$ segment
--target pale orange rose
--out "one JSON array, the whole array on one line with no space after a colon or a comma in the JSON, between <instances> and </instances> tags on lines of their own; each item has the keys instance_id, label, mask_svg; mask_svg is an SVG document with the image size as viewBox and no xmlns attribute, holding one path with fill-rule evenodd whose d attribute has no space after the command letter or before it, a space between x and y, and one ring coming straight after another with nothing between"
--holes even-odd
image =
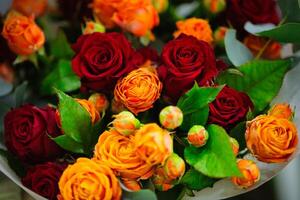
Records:
<instances>
[{"instance_id":1,"label":"pale orange rose","mask_svg":"<svg viewBox=\"0 0 300 200\"><path fill-rule=\"evenodd\" d=\"M85 108L88 113L89 113L91 118L92 124L94 124L100 120L100 115L98 111L93 103L93 102L83 99L76 99L76 100L81 106Z\"/></svg>"},{"instance_id":2,"label":"pale orange rose","mask_svg":"<svg viewBox=\"0 0 300 200\"><path fill-rule=\"evenodd\" d=\"M128 179L147 179L152 176L153 170L153 165L146 162L140 158L136 151L135 145L132 140L132 135L128 137L121 134L114 130L106 131L99 137L98 142L95 147L94 154L94 158L103 162L113 170L117 176Z\"/></svg>"},{"instance_id":3,"label":"pale orange rose","mask_svg":"<svg viewBox=\"0 0 300 200\"><path fill-rule=\"evenodd\" d=\"M24 15L28 16L28 17L33 15L37 17L43 15L45 12L48 4L48 0L13 0L12 6L12 10L13 9L23 14Z\"/></svg>"},{"instance_id":4,"label":"pale orange rose","mask_svg":"<svg viewBox=\"0 0 300 200\"><path fill-rule=\"evenodd\" d=\"M175 38L179 36L180 34L184 34L193 36L199 40L205 41L206 42L210 44L212 44L213 40L213 33L208 21L203 19L192 17L194 18L191 18L183 20L176 22L176 25L178 30L174 32L174 36Z\"/></svg>"},{"instance_id":5,"label":"pale orange rose","mask_svg":"<svg viewBox=\"0 0 300 200\"><path fill-rule=\"evenodd\" d=\"M147 163L151 165L157 165L164 164L165 160L172 154L173 150L173 140L168 131L163 129L156 124L155 123L151 123L143 126L136 132L134 138L134 142L136 149L137 154Z\"/></svg>"},{"instance_id":6,"label":"pale orange rose","mask_svg":"<svg viewBox=\"0 0 300 200\"><path fill-rule=\"evenodd\" d=\"M3 37L7 40L9 48L15 53L21 55L29 55L35 52L41 48L44 44L45 40L45 37L43 32L35 23L33 18L29 17L23 16L15 12L11 12L7 17L4 23L4 26L2 32Z\"/></svg>"},{"instance_id":7,"label":"pale orange rose","mask_svg":"<svg viewBox=\"0 0 300 200\"><path fill-rule=\"evenodd\" d=\"M294 124L290 121L286 119L282 118L277 118L272 116L264 115L260 115L251 121L247 123L246 135L246 140L247 146L251 153L261 161L269 163L279 163L287 161L290 156L294 153L297 147L298 141L297 129Z\"/></svg>"},{"instance_id":8,"label":"pale orange rose","mask_svg":"<svg viewBox=\"0 0 300 200\"><path fill-rule=\"evenodd\" d=\"M260 49L266 48L261 56L262 58L269 59L273 60L281 58L281 48L282 48L281 44L275 41L272 41L268 43L268 39L263 37L253 36L255 35L248 35L244 40L244 44L250 49L254 56L255 56L262 50Z\"/></svg>"},{"instance_id":9,"label":"pale orange rose","mask_svg":"<svg viewBox=\"0 0 300 200\"><path fill-rule=\"evenodd\" d=\"M151 31L155 26L159 24L159 17L157 12L151 3L150 0L131 0L118 9L118 12L115 12L112 18L115 23L122 28L127 31L132 33L137 36L144 36L147 34L151 33ZM150 38L151 39L152 35Z\"/></svg>"},{"instance_id":10,"label":"pale orange rose","mask_svg":"<svg viewBox=\"0 0 300 200\"><path fill-rule=\"evenodd\" d=\"M292 109L289 104L285 103L280 103L282 104L276 104L268 111L268 115L271 115L277 118L284 118L290 120L292 120L294 113Z\"/></svg>"},{"instance_id":11,"label":"pale orange rose","mask_svg":"<svg viewBox=\"0 0 300 200\"><path fill-rule=\"evenodd\" d=\"M69 200L74 199L74 200L87 199L115 200L121 199L121 189L118 180L111 169L101 162L95 160L91 160L87 158L80 158L72 165L70 165L66 168L61 177L58 184L59 186L60 194L59 199Z\"/></svg>"},{"instance_id":12,"label":"pale orange rose","mask_svg":"<svg viewBox=\"0 0 300 200\"><path fill-rule=\"evenodd\" d=\"M260 177L260 171L256 164L253 162L254 161L241 159L237 161L237 164L239 169L243 175L243 177L234 177L232 178L232 182L237 186L243 188L248 188L252 186L259 181Z\"/></svg>"},{"instance_id":13,"label":"pale orange rose","mask_svg":"<svg viewBox=\"0 0 300 200\"><path fill-rule=\"evenodd\" d=\"M133 113L137 115L138 113L146 111L153 107L154 102L159 98L162 90L162 84L159 79L156 71L150 70L146 68L140 68L131 72L125 77L118 82L114 90L114 98L116 102L120 102L126 107Z\"/></svg>"}]
</instances>

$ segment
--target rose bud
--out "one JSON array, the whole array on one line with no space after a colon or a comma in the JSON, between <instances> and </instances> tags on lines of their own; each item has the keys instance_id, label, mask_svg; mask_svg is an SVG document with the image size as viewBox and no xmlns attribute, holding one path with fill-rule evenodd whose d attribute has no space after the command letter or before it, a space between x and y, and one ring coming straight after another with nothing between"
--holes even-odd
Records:
<instances>
[{"instance_id":1,"label":"rose bud","mask_svg":"<svg viewBox=\"0 0 300 200\"><path fill-rule=\"evenodd\" d=\"M152 0L152 3L154 7L157 11L158 13L162 13L163 12L168 8L169 2L168 0Z\"/></svg>"},{"instance_id":2,"label":"rose bud","mask_svg":"<svg viewBox=\"0 0 300 200\"><path fill-rule=\"evenodd\" d=\"M35 166L28 169L26 173L25 177L22 178L22 184L31 190L50 200L56 200L56 196L57 196L59 192L58 183L59 179L67 165L51 162L47 162L47 163L36 165Z\"/></svg>"},{"instance_id":3,"label":"rose bud","mask_svg":"<svg viewBox=\"0 0 300 200\"><path fill-rule=\"evenodd\" d=\"M97 32L104 33L105 31L105 27L100 23L95 22L91 21L87 21L89 22L86 22L86 25L83 31L84 36L85 35L88 34L91 34Z\"/></svg>"},{"instance_id":4,"label":"rose bud","mask_svg":"<svg viewBox=\"0 0 300 200\"><path fill-rule=\"evenodd\" d=\"M161 111L159 115L159 119L162 126L170 130L171 130L175 129L181 125L183 121L183 114L179 107L173 106L168 106L161 110Z\"/></svg>"},{"instance_id":5,"label":"rose bud","mask_svg":"<svg viewBox=\"0 0 300 200\"><path fill-rule=\"evenodd\" d=\"M15 53L21 55L29 55L39 50L43 46L45 41L45 37L43 32L40 28L34 21L33 17L29 17L23 16L18 13L12 11L8 15L4 23L4 26L2 32L3 37L7 40L9 48Z\"/></svg>"},{"instance_id":6,"label":"rose bud","mask_svg":"<svg viewBox=\"0 0 300 200\"><path fill-rule=\"evenodd\" d=\"M96 109L96 108L93 103L87 100L83 99L76 99L76 100L82 107L86 109L86 110L90 115L92 124L93 124L97 123L100 119L101 118L99 113Z\"/></svg>"},{"instance_id":7,"label":"rose bud","mask_svg":"<svg viewBox=\"0 0 300 200\"><path fill-rule=\"evenodd\" d=\"M127 111L126 107L120 102L115 100L114 98L111 103L111 109L113 113L119 113L123 111Z\"/></svg>"},{"instance_id":8,"label":"rose bud","mask_svg":"<svg viewBox=\"0 0 300 200\"><path fill-rule=\"evenodd\" d=\"M205 128L203 126L199 125L195 125L189 130L188 134L187 139L190 144L196 147L201 147L205 145L209 137L209 135Z\"/></svg>"},{"instance_id":9,"label":"rose bud","mask_svg":"<svg viewBox=\"0 0 300 200\"><path fill-rule=\"evenodd\" d=\"M22 161L28 163L39 163L57 158L63 153L62 149L49 137L56 137L62 134L58 127L55 118L55 109L47 106L43 108L39 108L35 106L31 105L24 105L24 106L14 109L9 112L5 115L4 122L4 137L6 146L9 151L15 155Z\"/></svg>"},{"instance_id":10,"label":"rose bud","mask_svg":"<svg viewBox=\"0 0 300 200\"><path fill-rule=\"evenodd\" d=\"M237 161L237 164L239 169L243 175L243 177L232 177L232 182L237 186L245 189L250 187L252 186L259 181L260 177L260 171L256 164L253 162L254 161L241 159Z\"/></svg>"},{"instance_id":11,"label":"rose bud","mask_svg":"<svg viewBox=\"0 0 300 200\"><path fill-rule=\"evenodd\" d=\"M175 180L176 179L180 179L183 175L185 171L185 163L183 159L176 154L174 153L169 157L168 157L163 167L165 172L165 174L167 178Z\"/></svg>"},{"instance_id":12,"label":"rose bud","mask_svg":"<svg viewBox=\"0 0 300 200\"><path fill-rule=\"evenodd\" d=\"M171 183L174 181L166 177L165 170L164 171L163 167L158 167L155 171L154 175L152 177L152 182L157 190L162 191L166 191L172 188L173 188L174 184Z\"/></svg>"},{"instance_id":13,"label":"rose bud","mask_svg":"<svg viewBox=\"0 0 300 200\"><path fill-rule=\"evenodd\" d=\"M298 135L296 126L292 122L287 119L282 118L278 118L271 115L260 115L251 121L247 122L247 125L245 137L247 146L251 153L259 160L263 162L272 163L279 163L286 162L293 154L296 151L298 143Z\"/></svg>"},{"instance_id":14,"label":"rose bud","mask_svg":"<svg viewBox=\"0 0 300 200\"><path fill-rule=\"evenodd\" d=\"M95 93L91 95L88 100L93 103L97 111L100 113L104 112L108 107L109 106L109 102L104 94L99 93Z\"/></svg>"},{"instance_id":15,"label":"rose bud","mask_svg":"<svg viewBox=\"0 0 300 200\"><path fill-rule=\"evenodd\" d=\"M230 138L230 142L235 156L237 156L239 152L239 143L238 142L235 138L231 137Z\"/></svg>"},{"instance_id":16,"label":"rose bud","mask_svg":"<svg viewBox=\"0 0 300 200\"><path fill-rule=\"evenodd\" d=\"M216 45L222 48L226 47L225 46L224 40L226 35L227 30L228 32L228 27L221 26L219 27L215 30L213 36L214 34L214 40Z\"/></svg>"},{"instance_id":17,"label":"rose bud","mask_svg":"<svg viewBox=\"0 0 300 200\"><path fill-rule=\"evenodd\" d=\"M170 134L167 130L163 129L156 124L155 123L151 123L143 126L135 133L133 141L135 145L137 154L141 157L140 158L150 165L154 166L155 165L164 164L165 160L173 153L173 140Z\"/></svg>"},{"instance_id":18,"label":"rose bud","mask_svg":"<svg viewBox=\"0 0 300 200\"><path fill-rule=\"evenodd\" d=\"M115 118L112 122L113 129L126 136L127 136L133 133L140 127L140 122L131 112L127 111L125 111L113 116Z\"/></svg>"},{"instance_id":19,"label":"rose bud","mask_svg":"<svg viewBox=\"0 0 300 200\"><path fill-rule=\"evenodd\" d=\"M124 178L123 180L122 178L122 182L126 187L126 188L131 190L134 191L138 191L142 189L142 187L140 183L136 180L128 179Z\"/></svg>"},{"instance_id":20,"label":"rose bud","mask_svg":"<svg viewBox=\"0 0 300 200\"><path fill-rule=\"evenodd\" d=\"M282 118L290 120L292 120L294 113L292 109L289 104L283 103L281 104L276 104L268 111L268 115L274 116L274 117L278 118Z\"/></svg>"},{"instance_id":21,"label":"rose bud","mask_svg":"<svg viewBox=\"0 0 300 200\"><path fill-rule=\"evenodd\" d=\"M226 6L226 0L204 0L204 8L209 12L214 15L220 13L225 10Z\"/></svg>"},{"instance_id":22,"label":"rose bud","mask_svg":"<svg viewBox=\"0 0 300 200\"><path fill-rule=\"evenodd\" d=\"M13 0L12 6L12 10L13 9L23 14L24 15L29 17L33 15L36 17L38 17L44 14L46 10L48 2L48 0Z\"/></svg>"}]
</instances>

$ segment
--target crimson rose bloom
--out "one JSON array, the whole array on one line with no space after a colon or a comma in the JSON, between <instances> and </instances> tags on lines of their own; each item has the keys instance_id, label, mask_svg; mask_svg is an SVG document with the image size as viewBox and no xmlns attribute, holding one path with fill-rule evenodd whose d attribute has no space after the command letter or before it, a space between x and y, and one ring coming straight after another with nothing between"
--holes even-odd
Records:
<instances>
[{"instance_id":1,"label":"crimson rose bloom","mask_svg":"<svg viewBox=\"0 0 300 200\"><path fill-rule=\"evenodd\" d=\"M210 110L209 119L209 123L213 124L217 124L223 127L228 130L238 123L245 119L246 116L249 110L249 109L253 109L253 104L248 95L242 92L239 92L227 86L225 86L215 99L209 106Z\"/></svg>"},{"instance_id":2,"label":"crimson rose bloom","mask_svg":"<svg viewBox=\"0 0 300 200\"><path fill-rule=\"evenodd\" d=\"M91 34L85 35L80 36L76 43L72 47L76 54L72 61L72 66L73 70L81 79L83 90L88 89L96 91L108 91L113 89L118 79L125 75L134 69L136 66L133 59L135 54L135 52L131 46L131 45L124 35L117 33L95 33Z\"/></svg>"},{"instance_id":3,"label":"crimson rose bloom","mask_svg":"<svg viewBox=\"0 0 300 200\"><path fill-rule=\"evenodd\" d=\"M178 98L190 89L191 89L195 80L201 86L205 85L209 85L213 78L217 75L218 71L216 67L216 63L215 56L213 50L209 44L203 41L201 41L192 36L181 34L179 37L171 41L165 45L163 49L161 58L162 64L158 69L159 74L164 84L165 94L169 97L171 97L172 101L176 102Z\"/></svg>"},{"instance_id":4,"label":"crimson rose bloom","mask_svg":"<svg viewBox=\"0 0 300 200\"><path fill-rule=\"evenodd\" d=\"M54 137L58 136L62 133L57 126L55 119L55 109L48 106L44 108L39 108L32 105L25 105L7 113L4 119L4 135L5 143L9 151L15 155L22 161L28 163L36 163L45 161L56 158L58 156L63 152L61 148L53 141L51 140L49 136Z\"/></svg>"},{"instance_id":5,"label":"crimson rose bloom","mask_svg":"<svg viewBox=\"0 0 300 200\"><path fill-rule=\"evenodd\" d=\"M57 195L59 192L58 183L61 176L63 172L67 165L52 162L48 162L46 163L37 165L28 169L26 176L22 178L22 184L33 191L48 199L52 200L56 200Z\"/></svg>"},{"instance_id":6,"label":"crimson rose bloom","mask_svg":"<svg viewBox=\"0 0 300 200\"><path fill-rule=\"evenodd\" d=\"M276 4L277 3L273 0L227 0L228 5L227 8L227 12L226 10L227 17L230 22L235 28L239 30L243 30L244 24L248 21L253 22L251 23L258 24L269 23L278 24L280 20L278 14Z\"/></svg>"}]
</instances>

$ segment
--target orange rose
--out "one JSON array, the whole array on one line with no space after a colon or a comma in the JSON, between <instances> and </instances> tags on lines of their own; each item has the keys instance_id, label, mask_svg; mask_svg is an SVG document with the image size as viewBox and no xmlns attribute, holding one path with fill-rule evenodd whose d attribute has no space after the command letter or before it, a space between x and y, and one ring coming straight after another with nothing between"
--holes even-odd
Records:
<instances>
[{"instance_id":1,"label":"orange rose","mask_svg":"<svg viewBox=\"0 0 300 200\"><path fill-rule=\"evenodd\" d=\"M116 102L120 102L132 112L137 115L138 113L143 112L152 108L154 103L159 97L162 89L162 85L157 75L156 71L150 70L146 68L140 68L131 72L124 78L119 81L116 86L114 90L114 98Z\"/></svg>"},{"instance_id":2,"label":"orange rose","mask_svg":"<svg viewBox=\"0 0 300 200\"><path fill-rule=\"evenodd\" d=\"M46 0L13 0L12 6L12 10L13 9L23 14L24 15L28 16L28 17L33 15L37 17L43 15L45 12L47 7L48 1Z\"/></svg>"},{"instance_id":3,"label":"orange rose","mask_svg":"<svg viewBox=\"0 0 300 200\"><path fill-rule=\"evenodd\" d=\"M153 170L153 165L147 163L140 158L136 151L134 144L131 140L132 140L132 136L127 137L121 134L114 130L106 131L99 137L98 142L95 147L94 156L95 159L100 160L112 169L117 175L127 179L147 179L152 176Z\"/></svg>"},{"instance_id":4,"label":"orange rose","mask_svg":"<svg viewBox=\"0 0 300 200\"><path fill-rule=\"evenodd\" d=\"M151 32L151 29L155 26L159 24L159 17L157 12L151 3L150 0L132 0L122 6L118 11L119 12L115 12L112 18L115 23L125 30L132 33L137 36L144 36L150 32ZM150 33L150 40L151 38L152 37Z\"/></svg>"},{"instance_id":5,"label":"orange rose","mask_svg":"<svg viewBox=\"0 0 300 200\"><path fill-rule=\"evenodd\" d=\"M260 171L256 164L253 161L249 160L245 160L241 159L237 161L237 164L240 171L242 172L243 176L244 177L234 177L232 178L232 182L237 186L243 188L248 188L252 186L257 182L259 181L260 177Z\"/></svg>"},{"instance_id":6,"label":"orange rose","mask_svg":"<svg viewBox=\"0 0 300 200\"><path fill-rule=\"evenodd\" d=\"M244 39L244 44L250 49L254 56L256 56L261 50L261 49L265 48L265 49L262 55L262 58L276 60L274 59L279 59L281 56L281 44L277 42L273 41L272 41L268 43L268 39L263 37L253 36L255 35L250 35Z\"/></svg>"},{"instance_id":7,"label":"orange rose","mask_svg":"<svg viewBox=\"0 0 300 200\"><path fill-rule=\"evenodd\" d=\"M176 25L178 30L174 32L174 36L175 38L179 36L179 35L183 33L183 34L190 35L195 37L199 40L202 40L210 44L212 44L213 40L213 33L210 26L208 21L203 19L195 18L188 18L190 19L183 20L176 22Z\"/></svg>"},{"instance_id":8,"label":"orange rose","mask_svg":"<svg viewBox=\"0 0 300 200\"><path fill-rule=\"evenodd\" d=\"M60 199L68 200L75 199L73 200L88 199L114 200L121 200L121 189L118 180L111 169L104 164L98 161L85 158L78 158L76 163L67 167L63 173L59 181Z\"/></svg>"},{"instance_id":9,"label":"orange rose","mask_svg":"<svg viewBox=\"0 0 300 200\"><path fill-rule=\"evenodd\" d=\"M137 154L147 163L151 165L155 165L164 164L165 160L170 156L173 151L173 141L171 137L169 132L161 128L156 124L154 123L150 123L152 124L147 124L140 128L135 134L134 138L134 142L136 149Z\"/></svg>"},{"instance_id":10,"label":"orange rose","mask_svg":"<svg viewBox=\"0 0 300 200\"><path fill-rule=\"evenodd\" d=\"M35 23L33 18L29 17L23 16L14 12L11 12L6 19L4 23L4 25L2 33L3 37L6 39L11 50L17 54L24 55L29 55L35 52L43 46L45 41L45 37L43 32L42 31Z\"/></svg>"},{"instance_id":11,"label":"orange rose","mask_svg":"<svg viewBox=\"0 0 300 200\"><path fill-rule=\"evenodd\" d=\"M88 113L89 113L91 118L92 124L94 124L100 120L100 115L99 113L96 109L95 105L90 101L83 99L76 99L76 100L81 106L85 108Z\"/></svg>"},{"instance_id":12,"label":"orange rose","mask_svg":"<svg viewBox=\"0 0 300 200\"><path fill-rule=\"evenodd\" d=\"M251 153L255 156L261 161L271 163L279 163L287 161L290 156L294 153L297 147L298 141L297 129L293 123L286 119L282 118L277 118L272 116L264 115L260 115L251 121L247 123L246 135L246 140L247 146Z\"/></svg>"},{"instance_id":13,"label":"orange rose","mask_svg":"<svg viewBox=\"0 0 300 200\"><path fill-rule=\"evenodd\" d=\"M282 118L290 120L292 120L294 113L292 109L289 104L283 103L281 104L276 104L268 111L268 115L271 115L277 118Z\"/></svg>"}]
</instances>

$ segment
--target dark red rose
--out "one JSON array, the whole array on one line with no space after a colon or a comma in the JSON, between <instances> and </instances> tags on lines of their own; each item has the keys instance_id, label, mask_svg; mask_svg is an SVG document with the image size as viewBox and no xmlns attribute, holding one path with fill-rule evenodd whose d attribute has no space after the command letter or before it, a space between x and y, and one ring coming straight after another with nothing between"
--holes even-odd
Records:
<instances>
[{"instance_id":1,"label":"dark red rose","mask_svg":"<svg viewBox=\"0 0 300 200\"><path fill-rule=\"evenodd\" d=\"M277 5L275 0L227 0L228 5L227 8L226 12L227 18L233 26L234 27L239 30L243 30L244 24L248 21L249 21L255 24L260 24L269 23L278 24L280 20L277 8Z\"/></svg>"},{"instance_id":2,"label":"dark red rose","mask_svg":"<svg viewBox=\"0 0 300 200\"><path fill-rule=\"evenodd\" d=\"M209 44L203 41L197 40L195 37L182 34L182 35L166 44L163 49L161 58L162 64L158 69L159 74L164 84L165 94L172 99L173 102L177 102L178 98L190 89L191 89L195 81L201 86L205 85L209 85L213 78L217 75L218 71L216 67L216 61L215 56L213 50Z\"/></svg>"},{"instance_id":3,"label":"dark red rose","mask_svg":"<svg viewBox=\"0 0 300 200\"><path fill-rule=\"evenodd\" d=\"M55 120L55 109L50 107L40 108L36 107L32 105L25 105L7 113L4 119L4 135L5 143L9 151L14 154L22 161L26 163L37 163L46 161L54 159L58 156L63 152L49 136L54 137L59 136L61 132L58 127Z\"/></svg>"},{"instance_id":4,"label":"dark red rose","mask_svg":"<svg viewBox=\"0 0 300 200\"><path fill-rule=\"evenodd\" d=\"M72 47L76 53L72 61L72 66L73 70L81 79L82 86L84 89L96 91L109 91L113 89L118 79L125 75L137 67L134 61L135 52L131 45L124 35L117 33L92 33L94 34L84 35L80 36L76 43Z\"/></svg>"},{"instance_id":5,"label":"dark red rose","mask_svg":"<svg viewBox=\"0 0 300 200\"><path fill-rule=\"evenodd\" d=\"M248 95L242 92L239 92L227 86L225 86L214 101L209 105L210 110L209 119L209 123L212 124L217 124L223 127L228 130L228 129L233 128L233 126L245 119L245 118L247 114L250 109L253 109L253 104Z\"/></svg>"},{"instance_id":6,"label":"dark red rose","mask_svg":"<svg viewBox=\"0 0 300 200\"><path fill-rule=\"evenodd\" d=\"M33 191L48 199L52 200L56 200L57 195L59 192L58 183L61 176L64 170L67 166L67 165L52 162L48 162L46 163L37 165L28 169L26 176L22 178L22 184Z\"/></svg>"}]
</instances>

